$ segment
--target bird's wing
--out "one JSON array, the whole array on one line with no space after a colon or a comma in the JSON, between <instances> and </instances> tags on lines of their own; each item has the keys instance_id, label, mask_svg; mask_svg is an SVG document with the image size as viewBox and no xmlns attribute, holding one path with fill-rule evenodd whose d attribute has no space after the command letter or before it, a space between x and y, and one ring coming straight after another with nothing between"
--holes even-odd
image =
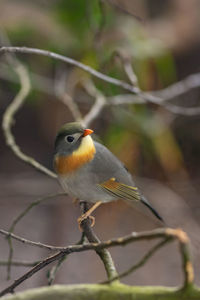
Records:
<instances>
[{"instance_id":1,"label":"bird's wing","mask_svg":"<svg viewBox=\"0 0 200 300\"><path fill-rule=\"evenodd\" d=\"M110 179L104 182L99 184L99 186L109 193L116 196L118 198L137 201L141 200L141 197L137 187L128 186L128 185L121 183L117 182L115 178L110 178Z\"/></svg>"},{"instance_id":2,"label":"bird's wing","mask_svg":"<svg viewBox=\"0 0 200 300\"><path fill-rule=\"evenodd\" d=\"M135 185L130 174L124 166L109 150L99 143L95 142L95 146L97 151L94 159L90 164L90 171L92 175L92 179L94 180L94 184L96 184L101 188L108 193L113 195L117 198L127 200L127 202L135 207L140 205L140 203L144 204L158 219L162 220L161 216L157 212L151 205L147 200L139 191Z\"/></svg>"},{"instance_id":3,"label":"bird's wing","mask_svg":"<svg viewBox=\"0 0 200 300\"><path fill-rule=\"evenodd\" d=\"M150 204L147 200L147 199L142 196L139 192L137 188L137 187L128 186L128 185L120 183L115 180L115 178L110 178L110 179L98 185L102 188L107 192L119 198L127 200L131 200L130 202L128 201L131 205L131 202L133 205L133 200L137 202L140 202L144 204L157 218L163 222L164 222L162 218L158 213Z\"/></svg>"},{"instance_id":4,"label":"bird's wing","mask_svg":"<svg viewBox=\"0 0 200 300\"><path fill-rule=\"evenodd\" d=\"M88 164L90 173L92 173L93 177L96 182L96 183L100 184L107 181L112 177L116 178L116 181L130 186L135 186L131 175L127 170L119 159L104 146L96 142L95 143L96 153L94 159Z\"/></svg>"}]
</instances>

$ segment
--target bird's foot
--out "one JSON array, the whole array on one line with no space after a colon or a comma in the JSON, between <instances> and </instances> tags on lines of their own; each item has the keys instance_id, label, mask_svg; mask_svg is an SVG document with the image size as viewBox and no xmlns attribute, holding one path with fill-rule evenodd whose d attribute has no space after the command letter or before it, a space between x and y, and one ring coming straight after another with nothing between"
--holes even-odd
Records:
<instances>
[{"instance_id":1,"label":"bird's foot","mask_svg":"<svg viewBox=\"0 0 200 300\"><path fill-rule=\"evenodd\" d=\"M88 210L87 212L81 215L77 220L80 231L82 231L81 224L85 219L89 218L91 221L91 225L89 226L93 227L95 223L95 217L94 217L89 214L90 213Z\"/></svg>"},{"instance_id":2,"label":"bird's foot","mask_svg":"<svg viewBox=\"0 0 200 300\"><path fill-rule=\"evenodd\" d=\"M94 210L103 202L99 201L97 202L87 211L78 218L79 229L82 231L81 225L82 221L88 218L91 220L91 227L93 227L95 223L95 218L92 216L91 215Z\"/></svg>"}]
</instances>

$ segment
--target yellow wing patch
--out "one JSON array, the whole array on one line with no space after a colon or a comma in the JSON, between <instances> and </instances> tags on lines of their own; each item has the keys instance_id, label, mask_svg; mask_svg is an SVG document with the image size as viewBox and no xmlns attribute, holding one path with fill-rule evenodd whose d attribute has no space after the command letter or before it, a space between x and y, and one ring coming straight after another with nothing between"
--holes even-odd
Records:
<instances>
[{"instance_id":1,"label":"yellow wing patch","mask_svg":"<svg viewBox=\"0 0 200 300\"><path fill-rule=\"evenodd\" d=\"M117 182L115 178L110 178L110 179L98 185L102 188L108 192L114 195L119 198L133 200L139 201L140 199L140 194L137 188L138 187L134 187L126 185L122 183Z\"/></svg>"}]
</instances>

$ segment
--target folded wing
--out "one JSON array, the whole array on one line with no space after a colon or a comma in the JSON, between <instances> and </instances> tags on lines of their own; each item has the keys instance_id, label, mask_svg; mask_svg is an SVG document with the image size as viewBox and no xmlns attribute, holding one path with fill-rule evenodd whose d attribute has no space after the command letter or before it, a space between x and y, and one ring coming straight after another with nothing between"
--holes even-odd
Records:
<instances>
[{"instance_id":1,"label":"folded wing","mask_svg":"<svg viewBox=\"0 0 200 300\"><path fill-rule=\"evenodd\" d=\"M116 181L115 178L110 178L110 179L98 185L100 186L109 193L110 193L118 198L124 199L131 200L139 201L141 198L140 194L138 191L137 187L134 187L123 184Z\"/></svg>"},{"instance_id":2,"label":"folded wing","mask_svg":"<svg viewBox=\"0 0 200 300\"><path fill-rule=\"evenodd\" d=\"M142 196L139 192L137 188L137 187L130 186L122 183L117 182L115 178L110 178L110 179L98 185L102 188L109 193L117 197L118 198L129 200L130 200L130 203L134 201L141 201L145 206L149 208L152 213L160 220L163 222L164 222L162 218L157 212L150 204L147 200L147 199Z\"/></svg>"}]
</instances>

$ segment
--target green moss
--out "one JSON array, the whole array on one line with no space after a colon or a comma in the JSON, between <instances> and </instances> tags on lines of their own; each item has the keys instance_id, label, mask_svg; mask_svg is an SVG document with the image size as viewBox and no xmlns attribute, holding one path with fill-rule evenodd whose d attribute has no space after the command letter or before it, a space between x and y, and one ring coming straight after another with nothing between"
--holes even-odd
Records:
<instances>
[{"instance_id":1,"label":"green moss","mask_svg":"<svg viewBox=\"0 0 200 300\"><path fill-rule=\"evenodd\" d=\"M200 299L200 289L195 287L191 287L186 290L181 290L181 289L158 286L150 286L152 287L144 286L130 286L118 283L109 285L91 284L70 285L66 286L56 285L49 287L44 287L30 290L9 296L2 299L19 300L41 300L39 299L46 300L87 300L109 300L161 300L187 300Z\"/></svg>"}]
</instances>

